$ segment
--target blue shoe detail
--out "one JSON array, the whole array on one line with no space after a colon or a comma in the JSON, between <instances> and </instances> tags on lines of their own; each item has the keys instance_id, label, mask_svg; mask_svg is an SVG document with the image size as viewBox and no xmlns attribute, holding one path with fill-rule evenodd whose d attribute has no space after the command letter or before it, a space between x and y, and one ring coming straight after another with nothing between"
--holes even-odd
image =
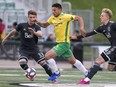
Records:
<instances>
[{"instance_id":1,"label":"blue shoe detail","mask_svg":"<svg viewBox=\"0 0 116 87\"><path fill-rule=\"evenodd\" d=\"M60 76L60 73L56 74L57 73L54 73L47 79L53 81L54 80Z\"/></svg>"}]
</instances>

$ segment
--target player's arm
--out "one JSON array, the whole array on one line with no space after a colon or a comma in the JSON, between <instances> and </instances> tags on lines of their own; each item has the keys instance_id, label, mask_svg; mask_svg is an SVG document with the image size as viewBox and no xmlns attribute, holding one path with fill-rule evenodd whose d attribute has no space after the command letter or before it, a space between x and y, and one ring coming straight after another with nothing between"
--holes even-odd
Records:
<instances>
[{"instance_id":1,"label":"player's arm","mask_svg":"<svg viewBox=\"0 0 116 87\"><path fill-rule=\"evenodd\" d=\"M42 32L40 31L35 32L33 33L38 37L42 37Z\"/></svg>"},{"instance_id":2,"label":"player's arm","mask_svg":"<svg viewBox=\"0 0 116 87\"><path fill-rule=\"evenodd\" d=\"M12 31L8 33L8 35L2 40L2 44L3 46L6 42L16 31L14 28Z\"/></svg>"},{"instance_id":3,"label":"player's arm","mask_svg":"<svg viewBox=\"0 0 116 87\"><path fill-rule=\"evenodd\" d=\"M83 18L79 16L75 16L74 21L78 21L78 22L80 29L81 34L84 36L86 35L86 32L84 28L84 23Z\"/></svg>"},{"instance_id":4,"label":"player's arm","mask_svg":"<svg viewBox=\"0 0 116 87\"><path fill-rule=\"evenodd\" d=\"M77 38L82 38L92 36L96 34L97 34L96 30L93 31L86 33L87 34L83 37L82 35L78 35Z\"/></svg>"},{"instance_id":5,"label":"player's arm","mask_svg":"<svg viewBox=\"0 0 116 87\"><path fill-rule=\"evenodd\" d=\"M40 31L36 31L31 28L28 28L29 31L38 37L41 37L42 36L42 32Z\"/></svg>"},{"instance_id":6,"label":"player's arm","mask_svg":"<svg viewBox=\"0 0 116 87\"><path fill-rule=\"evenodd\" d=\"M40 26L44 28L48 27L50 24L48 22L44 22L36 21L36 23Z\"/></svg>"}]
</instances>

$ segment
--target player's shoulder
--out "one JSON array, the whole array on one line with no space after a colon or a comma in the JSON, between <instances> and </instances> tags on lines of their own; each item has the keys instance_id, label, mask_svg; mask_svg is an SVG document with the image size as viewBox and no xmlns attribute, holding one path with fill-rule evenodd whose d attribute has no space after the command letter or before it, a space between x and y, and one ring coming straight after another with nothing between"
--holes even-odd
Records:
<instances>
[{"instance_id":1,"label":"player's shoulder","mask_svg":"<svg viewBox=\"0 0 116 87\"><path fill-rule=\"evenodd\" d=\"M67 16L72 16L74 15L65 13L62 15Z\"/></svg>"},{"instance_id":2,"label":"player's shoulder","mask_svg":"<svg viewBox=\"0 0 116 87\"><path fill-rule=\"evenodd\" d=\"M34 23L33 27L36 31L41 30L41 27L39 25L35 24Z\"/></svg>"},{"instance_id":3,"label":"player's shoulder","mask_svg":"<svg viewBox=\"0 0 116 87\"><path fill-rule=\"evenodd\" d=\"M116 27L116 22L112 21L110 21L111 26Z\"/></svg>"},{"instance_id":4,"label":"player's shoulder","mask_svg":"<svg viewBox=\"0 0 116 87\"><path fill-rule=\"evenodd\" d=\"M112 24L116 24L116 22L112 21L109 22Z\"/></svg>"},{"instance_id":5,"label":"player's shoulder","mask_svg":"<svg viewBox=\"0 0 116 87\"><path fill-rule=\"evenodd\" d=\"M18 25L25 26L27 25L27 22L21 22L23 23L19 23Z\"/></svg>"},{"instance_id":6,"label":"player's shoulder","mask_svg":"<svg viewBox=\"0 0 116 87\"><path fill-rule=\"evenodd\" d=\"M40 28L40 26L36 24L35 23L35 28Z\"/></svg>"}]
</instances>

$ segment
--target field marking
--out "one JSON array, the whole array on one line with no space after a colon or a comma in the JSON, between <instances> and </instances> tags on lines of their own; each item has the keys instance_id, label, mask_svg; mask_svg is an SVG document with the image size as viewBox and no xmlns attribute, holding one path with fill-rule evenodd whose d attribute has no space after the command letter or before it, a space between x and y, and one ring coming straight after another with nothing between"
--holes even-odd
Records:
<instances>
[{"instance_id":1,"label":"field marking","mask_svg":"<svg viewBox=\"0 0 116 87\"><path fill-rule=\"evenodd\" d=\"M38 83L22 83L18 84L21 86L32 87L116 87L116 84L100 84L96 83L88 85L83 85L69 84L50 84L46 83L48 84L42 83L44 84Z\"/></svg>"}]
</instances>

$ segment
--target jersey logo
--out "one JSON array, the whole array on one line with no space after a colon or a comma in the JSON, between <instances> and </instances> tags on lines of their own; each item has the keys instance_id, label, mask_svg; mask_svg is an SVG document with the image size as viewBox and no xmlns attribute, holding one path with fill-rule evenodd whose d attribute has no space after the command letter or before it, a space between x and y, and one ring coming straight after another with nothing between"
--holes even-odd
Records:
<instances>
[{"instance_id":1,"label":"jersey logo","mask_svg":"<svg viewBox=\"0 0 116 87\"><path fill-rule=\"evenodd\" d=\"M108 37L106 38L111 38L110 29L111 31L110 27L108 27L107 32L104 34Z\"/></svg>"},{"instance_id":2,"label":"jersey logo","mask_svg":"<svg viewBox=\"0 0 116 87\"><path fill-rule=\"evenodd\" d=\"M63 20L63 18L59 18L59 20Z\"/></svg>"},{"instance_id":3,"label":"jersey logo","mask_svg":"<svg viewBox=\"0 0 116 87\"><path fill-rule=\"evenodd\" d=\"M30 33L25 33L25 38L33 38L33 34L32 33L28 34Z\"/></svg>"},{"instance_id":4,"label":"jersey logo","mask_svg":"<svg viewBox=\"0 0 116 87\"><path fill-rule=\"evenodd\" d=\"M60 23L54 23L54 26L58 26L62 24L62 22L58 22Z\"/></svg>"}]
</instances>

